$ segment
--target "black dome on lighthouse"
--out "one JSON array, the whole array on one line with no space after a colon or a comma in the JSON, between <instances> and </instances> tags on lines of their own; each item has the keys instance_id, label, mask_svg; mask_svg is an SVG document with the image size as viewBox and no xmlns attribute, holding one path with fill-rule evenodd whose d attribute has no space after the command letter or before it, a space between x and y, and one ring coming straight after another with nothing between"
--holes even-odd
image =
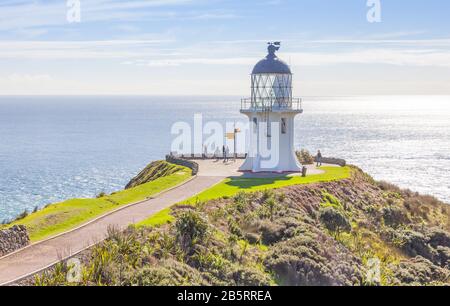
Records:
<instances>
[{"instance_id":1,"label":"black dome on lighthouse","mask_svg":"<svg viewBox=\"0 0 450 306\"><path fill-rule=\"evenodd\" d=\"M257 63L253 69L252 74L292 74L289 66L285 62L281 60L276 56L275 52L279 50L281 44L277 42L275 43L269 43L268 51L269 53L265 58Z\"/></svg>"}]
</instances>

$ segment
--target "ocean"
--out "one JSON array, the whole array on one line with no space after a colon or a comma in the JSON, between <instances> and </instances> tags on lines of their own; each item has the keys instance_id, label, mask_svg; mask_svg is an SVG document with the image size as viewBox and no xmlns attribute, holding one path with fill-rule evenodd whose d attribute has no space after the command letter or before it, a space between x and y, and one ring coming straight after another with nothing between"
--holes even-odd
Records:
<instances>
[{"instance_id":1,"label":"ocean","mask_svg":"<svg viewBox=\"0 0 450 306\"><path fill-rule=\"evenodd\" d=\"M170 150L172 138L170 131L172 124L178 121L193 122L194 113L202 113L205 121L246 121L245 117L239 113L240 97L115 97L108 96L64 97L5 97L0 97L0 221L13 218L23 211L71 198L92 197L102 192L112 192L120 189L149 162L163 158ZM430 194L450 204L450 96L355 96L351 97L305 97L303 102L304 114L297 117L295 143L297 147L315 152L319 149L327 156L343 158L365 170L376 179L385 180L421 193Z\"/></svg>"}]
</instances>

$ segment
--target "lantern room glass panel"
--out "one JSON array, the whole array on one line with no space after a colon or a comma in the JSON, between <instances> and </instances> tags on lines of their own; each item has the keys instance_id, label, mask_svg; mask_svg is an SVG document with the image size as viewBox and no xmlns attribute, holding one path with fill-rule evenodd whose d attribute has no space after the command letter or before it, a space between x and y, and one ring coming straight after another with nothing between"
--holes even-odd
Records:
<instances>
[{"instance_id":1,"label":"lantern room glass panel","mask_svg":"<svg viewBox=\"0 0 450 306\"><path fill-rule=\"evenodd\" d=\"M260 109L278 109L291 107L292 103L292 74L252 74L252 107Z\"/></svg>"}]
</instances>

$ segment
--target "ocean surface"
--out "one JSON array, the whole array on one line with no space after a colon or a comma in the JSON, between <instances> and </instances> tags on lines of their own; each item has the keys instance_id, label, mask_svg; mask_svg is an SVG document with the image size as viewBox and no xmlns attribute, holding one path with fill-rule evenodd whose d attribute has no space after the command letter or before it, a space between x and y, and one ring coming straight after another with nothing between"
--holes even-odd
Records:
<instances>
[{"instance_id":1,"label":"ocean surface","mask_svg":"<svg viewBox=\"0 0 450 306\"><path fill-rule=\"evenodd\" d=\"M161 159L169 152L172 139L170 132L172 124L177 121L193 122L194 113L202 113L205 121L246 120L239 112L240 97L0 97L0 221L12 218L25 210L31 211L35 207L76 197L91 197L103 192L111 192L120 189L150 161ZM358 165L377 179L385 180L422 193L431 194L450 204L450 96L375 96L371 97L305 97L303 107L305 112L297 118L295 142L298 148L305 148L313 152L320 148L324 155L344 158L351 163Z\"/></svg>"}]
</instances>

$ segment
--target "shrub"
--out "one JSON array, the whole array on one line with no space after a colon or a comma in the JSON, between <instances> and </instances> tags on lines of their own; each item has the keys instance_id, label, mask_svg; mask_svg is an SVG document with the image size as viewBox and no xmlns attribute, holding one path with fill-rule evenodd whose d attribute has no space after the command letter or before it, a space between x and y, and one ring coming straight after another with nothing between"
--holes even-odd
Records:
<instances>
[{"instance_id":1,"label":"shrub","mask_svg":"<svg viewBox=\"0 0 450 306\"><path fill-rule=\"evenodd\" d=\"M329 231L336 233L345 232L351 232L351 225L349 221L345 215L341 212L333 207L324 207L326 208L321 208L320 213L320 219L321 221Z\"/></svg>"},{"instance_id":2,"label":"shrub","mask_svg":"<svg viewBox=\"0 0 450 306\"><path fill-rule=\"evenodd\" d=\"M255 268L247 267L236 267L231 273L229 277L233 279L236 286L270 286L272 281L266 274L259 270Z\"/></svg>"},{"instance_id":3,"label":"shrub","mask_svg":"<svg viewBox=\"0 0 450 306\"><path fill-rule=\"evenodd\" d=\"M333 207L339 210L343 210L343 206L341 202L336 197L329 193L325 191L322 191L322 200L321 207Z\"/></svg>"},{"instance_id":4,"label":"shrub","mask_svg":"<svg viewBox=\"0 0 450 306\"><path fill-rule=\"evenodd\" d=\"M420 256L431 261L434 265L444 266L449 265L450 259L450 243L449 245L450 238L449 234L439 229L431 228L433 229L428 229L423 233L412 230L398 230L391 232L393 238L391 238L406 254L412 257Z\"/></svg>"},{"instance_id":5,"label":"shrub","mask_svg":"<svg viewBox=\"0 0 450 306\"><path fill-rule=\"evenodd\" d=\"M104 192L102 192L97 195L98 200L100 198L102 198L108 195Z\"/></svg>"},{"instance_id":6,"label":"shrub","mask_svg":"<svg viewBox=\"0 0 450 306\"><path fill-rule=\"evenodd\" d=\"M262 236L262 242L267 245L270 245L280 241L283 239L284 228L282 225L275 223L268 221L264 222L260 225L260 229Z\"/></svg>"},{"instance_id":7,"label":"shrub","mask_svg":"<svg viewBox=\"0 0 450 306\"><path fill-rule=\"evenodd\" d=\"M318 234L310 232L306 232L301 235L280 243L271 250L264 262L265 267L276 276L278 284L290 286L322 286L345 285L360 285L362 282L363 269L360 262L343 247L334 240Z\"/></svg>"},{"instance_id":8,"label":"shrub","mask_svg":"<svg viewBox=\"0 0 450 306\"><path fill-rule=\"evenodd\" d=\"M403 261L398 265L392 267L393 271L393 279L391 280L392 284L397 285L414 285L427 286L435 284L436 285L443 285L448 284L448 271L435 265L428 260L419 256L411 260Z\"/></svg>"},{"instance_id":9,"label":"shrub","mask_svg":"<svg viewBox=\"0 0 450 306\"><path fill-rule=\"evenodd\" d=\"M260 242L261 238L262 237L258 234L249 232L250 233L245 233L245 237L244 238L251 244L256 244Z\"/></svg>"},{"instance_id":10,"label":"shrub","mask_svg":"<svg viewBox=\"0 0 450 306\"><path fill-rule=\"evenodd\" d=\"M450 234L447 232L441 229L437 228L432 228L431 230L430 228L428 235L430 244L434 247L442 246L450 248Z\"/></svg>"},{"instance_id":11,"label":"shrub","mask_svg":"<svg viewBox=\"0 0 450 306\"><path fill-rule=\"evenodd\" d=\"M278 219L274 222L270 222L268 219L260 224L259 229L261 232L261 237L263 244L270 245L278 242L282 240L294 237L301 228L301 221L298 220L292 217L286 217Z\"/></svg>"},{"instance_id":12,"label":"shrub","mask_svg":"<svg viewBox=\"0 0 450 306\"><path fill-rule=\"evenodd\" d=\"M282 192L281 192L277 194L278 198L278 201L282 203L286 200L286 194Z\"/></svg>"},{"instance_id":13,"label":"shrub","mask_svg":"<svg viewBox=\"0 0 450 306\"><path fill-rule=\"evenodd\" d=\"M237 211L241 213L244 213L249 203L249 201L248 196L243 192L239 192L234 198L234 203Z\"/></svg>"},{"instance_id":14,"label":"shrub","mask_svg":"<svg viewBox=\"0 0 450 306\"><path fill-rule=\"evenodd\" d=\"M276 213L276 212L280 210L280 206L277 202L274 196L275 195L270 195L270 196L266 198L263 204L259 208L257 211L257 215L262 219L270 219L272 222Z\"/></svg>"},{"instance_id":15,"label":"shrub","mask_svg":"<svg viewBox=\"0 0 450 306\"><path fill-rule=\"evenodd\" d=\"M384 191L390 191L398 193L402 192L401 191L401 189L397 186L391 183L384 181L380 181L378 182L377 183L379 188L383 190Z\"/></svg>"},{"instance_id":16,"label":"shrub","mask_svg":"<svg viewBox=\"0 0 450 306\"><path fill-rule=\"evenodd\" d=\"M263 191L262 196L262 201L266 201L271 198L274 198L275 194L273 190L267 189Z\"/></svg>"},{"instance_id":17,"label":"shrub","mask_svg":"<svg viewBox=\"0 0 450 306\"><path fill-rule=\"evenodd\" d=\"M34 276L34 285L37 286L60 286L66 284L66 278L68 270L66 265L63 263L57 263L50 271L46 271L40 275L38 274Z\"/></svg>"},{"instance_id":18,"label":"shrub","mask_svg":"<svg viewBox=\"0 0 450 306\"><path fill-rule=\"evenodd\" d=\"M199 271L183 263L172 260L167 260L159 263L159 266L148 266L127 277L128 281L124 285L137 286L190 286L203 286L208 284L203 278Z\"/></svg>"},{"instance_id":19,"label":"shrub","mask_svg":"<svg viewBox=\"0 0 450 306\"><path fill-rule=\"evenodd\" d=\"M175 226L176 230L176 234L177 240L183 250L188 253L195 244L203 240L207 236L209 227L207 221L198 213L193 211L189 211L181 214L177 219Z\"/></svg>"},{"instance_id":20,"label":"shrub","mask_svg":"<svg viewBox=\"0 0 450 306\"><path fill-rule=\"evenodd\" d=\"M243 234L241 229L239 225L236 220L232 217L229 217L228 220L228 229L231 234L236 236L240 238L241 238Z\"/></svg>"},{"instance_id":21,"label":"shrub","mask_svg":"<svg viewBox=\"0 0 450 306\"><path fill-rule=\"evenodd\" d=\"M309 151L302 149L301 151L297 151L296 154L298 159L301 164L305 165L309 165L314 163L315 158L311 155Z\"/></svg>"},{"instance_id":22,"label":"shrub","mask_svg":"<svg viewBox=\"0 0 450 306\"><path fill-rule=\"evenodd\" d=\"M405 213L401 208L397 207L384 207L382 211L383 218L386 225L393 227L395 227L409 223L410 221Z\"/></svg>"}]
</instances>

